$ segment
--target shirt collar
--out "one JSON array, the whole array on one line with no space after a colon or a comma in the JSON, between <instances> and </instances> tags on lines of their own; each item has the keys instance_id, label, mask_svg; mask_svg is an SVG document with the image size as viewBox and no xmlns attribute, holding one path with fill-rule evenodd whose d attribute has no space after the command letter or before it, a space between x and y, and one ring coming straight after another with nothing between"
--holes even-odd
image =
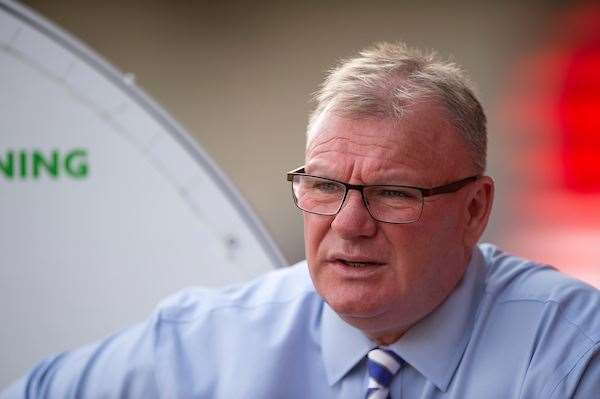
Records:
<instances>
[{"instance_id":1,"label":"shirt collar","mask_svg":"<svg viewBox=\"0 0 600 399\"><path fill-rule=\"evenodd\" d=\"M460 361L470 337L475 316L483 291L486 272L483 257L477 246L474 251L469 265L463 278L456 288L440 306L410 329L396 342L388 347L400 356L441 390L446 391ZM322 315L322 344L323 356L329 384L334 385L357 364L376 345L359 330L347 324L325 303Z\"/></svg>"},{"instance_id":2,"label":"shirt collar","mask_svg":"<svg viewBox=\"0 0 600 399\"><path fill-rule=\"evenodd\" d=\"M373 342L359 330L351 326L345 322L325 302L322 317L322 334L321 339L323 358L327 375L327 380L330 385L334 385L358 363L365 357L369 350L375 346Z\"/></svg>"}]
</instances>

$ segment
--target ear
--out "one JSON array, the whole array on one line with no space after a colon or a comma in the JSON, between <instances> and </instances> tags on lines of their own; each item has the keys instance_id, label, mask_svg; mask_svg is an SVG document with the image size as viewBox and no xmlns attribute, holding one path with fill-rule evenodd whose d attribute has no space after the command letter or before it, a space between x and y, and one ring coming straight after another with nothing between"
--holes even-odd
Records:
<instances>
[{"instance_id":1,"label":"ear","mask_svg":"<svg viewBox=\"0 0 600 399\"><path fill-rule=\"evenodd\" d=\"M464 245L470 248L476 245L487 225L491 211L494 195L494 182L492 178L488 176L483 176L474 182L472 187L468 195L465 210L465 224Z\"/></svg>"}]
</instances>

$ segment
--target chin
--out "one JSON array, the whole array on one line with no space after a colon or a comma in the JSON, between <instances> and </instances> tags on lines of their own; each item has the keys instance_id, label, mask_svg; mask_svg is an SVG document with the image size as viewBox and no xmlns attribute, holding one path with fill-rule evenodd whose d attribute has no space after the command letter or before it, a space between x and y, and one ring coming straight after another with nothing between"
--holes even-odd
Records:
<instances>
[{"instance_id":1,"label":"chin","mask_svg":"<svg viewBox=\"0 0 600 399\"><path fill-rule=\"evenodd\" d=\"M374 309L354 309L349 312L340 312L332 306L340 318L353 327L360 330L371 339L380 336L396 332L401 330L400 324L400 320L390 320L385 311Z\"/></svg>"},{"instance_id":2,"label":"chin","mask_svg":"<svg viewBox=\"0 0 600 399\"><path fill-rule=\"evenodd\" d=\"M386 313L388 302L382 303L371 298L366 298L360 295L345 295L333 289L333 292L328 293L324 292L322 296L331 308L339 315L343 318L356 319L363 319L368 320L377 318Z\"/></svg>"}]
</instances>

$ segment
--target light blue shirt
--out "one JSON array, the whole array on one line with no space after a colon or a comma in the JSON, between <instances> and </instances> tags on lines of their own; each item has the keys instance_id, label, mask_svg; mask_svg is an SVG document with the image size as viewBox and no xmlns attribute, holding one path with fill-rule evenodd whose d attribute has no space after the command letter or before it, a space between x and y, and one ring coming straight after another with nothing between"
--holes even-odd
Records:
<instances>
[{"instance_id":1,"label":"light blue shirt","mask_svg":"<svg viewBox=\"0 0 600 399\"><path fill-rule=\"evenodd\" d=\"M92 345L45 360L3 394L2 398L42 397L62 398L362 398L366 390L367 378L365 355L375 345L358 330L343 322L316 293L309 277L306 264L302 264L270 273L249 283L218 290L188 289L164 301L148 321ZM508 255L490 245L481 245L474 250L470 265L461 283L445 302L389 347L408 363L392 381L391 392L394 399L433 398L488 399L537 398L600 398L600 291L552 270Z\"/></svg>"}]
</instances>

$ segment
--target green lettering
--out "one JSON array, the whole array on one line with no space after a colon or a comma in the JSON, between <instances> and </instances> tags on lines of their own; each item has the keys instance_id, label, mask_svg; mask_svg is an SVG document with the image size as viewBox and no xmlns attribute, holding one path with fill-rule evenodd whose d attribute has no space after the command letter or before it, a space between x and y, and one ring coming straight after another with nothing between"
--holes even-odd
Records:
<instances>
[{"instance_id":1,"label":"green lettering","mask_svg":"<svg viewBox=\"0 0 600 399\"><path fill-rule=\"evenodd\" d=\"M82 149L75 149L68 153L68 154L65 158L65 164L64 162L65 169L69 175L75 178L82 178L87 176L89 168L87 162L87 154L86 150ZM73 164L75 161L75 165Z\"/></svg>"},{"instance_id":2,"label":"green lettering","mask_svg":"<svg viewBox=\"0 0 600 399\"><path fill-rule=\"evenodd\" d=\"M36 179L40 174L40 170L42 167L54 178L58 178L59 159L59 155L57 150L53 150L51 154L50 160L47 160L41 152L37 151L33 151L32 156L32 163L33 175Z\"/></svg>"},{"instance_id":3,"label":"green lettering","mask_svg":"<svg viewBox=\"0 0 600 399\"><path fill-rule=\"evenodd\" d=\"M24 178L27 177L27 154L26 150L21 150L19 154L20 166L20 177Z\"/></svg>"},{"instance_id":4,"label":"green lettering","mask_svg":"<svg viewBox=\"0 0 600 399\"><path fill-rule=\"evenodd\" d=\"M6 155L6 159L4 162L1 158L0 161L0 169L6 178L11 179L13 178L14 172L14 155L12 151L7 151Z\"/></svg>"}]
</instances>

